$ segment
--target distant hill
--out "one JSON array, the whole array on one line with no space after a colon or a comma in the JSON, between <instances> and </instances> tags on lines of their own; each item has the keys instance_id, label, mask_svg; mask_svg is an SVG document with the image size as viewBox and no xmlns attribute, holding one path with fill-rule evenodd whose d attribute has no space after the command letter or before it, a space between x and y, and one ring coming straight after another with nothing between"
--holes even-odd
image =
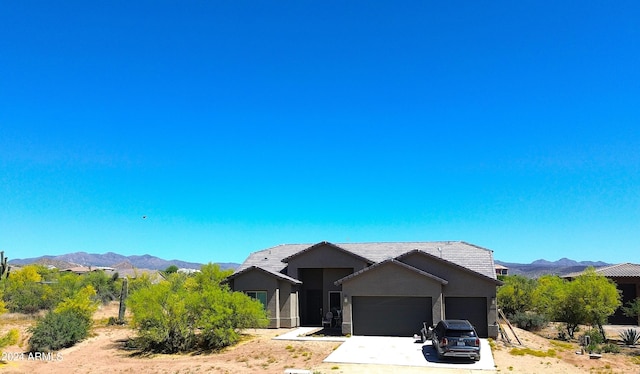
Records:
<instances>
[{"instance_id":1,"label":"distant hill","mask_svg":"<svg viewBox=\"0 0 640 374\"><path fill-rule=\"evenodd\" d=\"M612 265L608 263L600 261L580 261L580 262L566 258L561 259L553 262L542 259L536 260L529 264L512 263L495 260L495 263L509 268L509 275L521 275L531 278L535 278L547 274L560 275L560 276L574 272L578 272L582 271L588 267L592 266L597 268Z\"/></svg>"},{"instance_id":2,"label":"distant hill","mask_svg":"<svg viewBox=\"0 0 640 374\"><path fill-rule=\"evenodd\" d=\"M143 269L162 270L166 269L169 265L175 265L179 268L194 269L198 269L204 264L183 261L175 259L173 260L166 260L150 255L140 255L126 256L111 252L103 254L95 254L83 252L77 252L56 256L44 256L32 258L20 259L10 259L9 263L15 265L24 265L38 263L48 265L52 265L58 268L63 268L76 265L91 266L102 266L118 268L125 266ZM235 269L240 265L236 263L218 263L222 270L231 269Z\"/></svg>"}]
</instances>

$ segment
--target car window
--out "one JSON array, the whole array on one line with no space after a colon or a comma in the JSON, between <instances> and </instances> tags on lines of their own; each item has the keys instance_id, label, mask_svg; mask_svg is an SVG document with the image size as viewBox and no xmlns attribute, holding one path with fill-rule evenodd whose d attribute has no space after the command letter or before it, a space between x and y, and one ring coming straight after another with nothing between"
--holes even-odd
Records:
<instances>
[{"instance_id":1,"label":"car window","mask_svg":"<svg viewBox=\"0 0 640 374\"><path fill-rule=\"evenodd\" d=\"M476 336L473 330L448 330L446 334L446 336L451 337L460 337L464 338L469 337L476 337Z\"/></svg>"}]
</instances>

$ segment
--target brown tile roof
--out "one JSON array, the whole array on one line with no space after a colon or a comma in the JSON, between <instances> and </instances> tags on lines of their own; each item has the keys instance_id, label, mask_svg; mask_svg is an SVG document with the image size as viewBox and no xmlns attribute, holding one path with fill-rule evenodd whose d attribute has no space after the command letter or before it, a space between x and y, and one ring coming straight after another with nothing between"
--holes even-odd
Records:
<instances>
[{"instance_id":1,"label":"brown tile roof","mask_svg":"<svg viewBox=\"0 0 640 374\"><path fill-rule=\"evenodd\" d=\"M602 267L595 269L596 273L600 274L607 277L640 277L640 264L626 263L622 263L614 265ZM582 272L576 272L564 275L563 278L574 278L584 273Z\"/></svg>"}]
</instances>

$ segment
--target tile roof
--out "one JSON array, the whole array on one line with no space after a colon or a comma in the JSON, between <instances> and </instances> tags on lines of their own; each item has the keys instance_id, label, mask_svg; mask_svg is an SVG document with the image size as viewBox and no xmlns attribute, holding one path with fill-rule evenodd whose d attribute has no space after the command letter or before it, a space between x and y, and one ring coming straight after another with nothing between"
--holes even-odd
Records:
<instances>
[{"instance_id":1,"label":"tile roof","mask_svg":"<svg viewBox=\"0 0 640 374\"><path fill-rule=\"evenodd\" d=\"M626 263L622 263L614 265L602 267L595 269L596 273L603 275L607 277L640 277L640 264ZM582 272L574 272L576 273L567 274L562 277L566 278L571 278L576 277L584 273Z\"/></svg>"},{"instance_id":2,"label":"tile roof","mask_svg":"<svg viewBox=\"0 0 640 374\"><path fill-rule=\"evenodd\" d=\"M373 263L377 263L400 256L411 251L418 250L446 260L496 280L493 252L494 251L461 241L438 241L434 242L381 242L359 243L332 243L332 244L367 260ZM299 252L319 244L318 242L313 244L285 244L251 253L236 271L236 273L253 266L258 267L281 274L288 265L281 260L292 256Z\"/></svg>"}]
</instances>

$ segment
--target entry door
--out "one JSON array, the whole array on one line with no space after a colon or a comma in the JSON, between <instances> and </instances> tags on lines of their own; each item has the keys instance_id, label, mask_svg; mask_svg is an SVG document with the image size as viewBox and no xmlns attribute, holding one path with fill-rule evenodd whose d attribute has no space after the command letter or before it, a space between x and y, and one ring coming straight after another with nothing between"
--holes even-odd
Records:
<instances>
[{"instance_id":1,"label":"entry door","mask_svg":"<svg viewBox=\"0 0 640 374\"><path fill-rule=\"evenodd\" d=\"M306 312L303 316L304 319L303 324L310 326L320 326L322 323L322 312L323 314L322 305L323 305L322 300L323 293L322 290L311 289L305 291L305 296Z\"/></svg>"},{"instance_id":2,"label":"entry door","mask_svg":"<svg viewBox=\"0 0 640 374\"><path fill-rule=\"evenodd\" d=\"M337 310L338 311L341 311L342 307L342 292L340 291L329 291L329 311L330 311L335 314Z\"/></svg>"}]
</instances>

